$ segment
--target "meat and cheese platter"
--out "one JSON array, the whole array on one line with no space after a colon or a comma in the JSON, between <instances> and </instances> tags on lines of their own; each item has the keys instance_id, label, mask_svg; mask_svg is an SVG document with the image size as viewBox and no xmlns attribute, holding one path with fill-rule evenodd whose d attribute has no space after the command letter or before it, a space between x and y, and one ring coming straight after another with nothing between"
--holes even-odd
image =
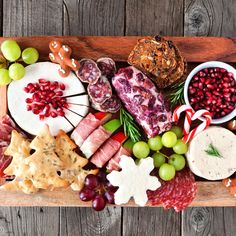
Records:
<instances>
[{"instance_id":1,"label":"meat and cheese platter","mask_svg":"<svg viewBox=\"0 0 236 236\"><path fill-rule=\"evenodd\" d=\"M159 206L179 212L189 206L236 206L236 200L236 110L236 38L189 37L191 38L157 36L121 37L96 37L56 36L0 38L0 201L0 206L85 206L101 212L107 205L136 206Z\"/></svg>"}]
</instances>

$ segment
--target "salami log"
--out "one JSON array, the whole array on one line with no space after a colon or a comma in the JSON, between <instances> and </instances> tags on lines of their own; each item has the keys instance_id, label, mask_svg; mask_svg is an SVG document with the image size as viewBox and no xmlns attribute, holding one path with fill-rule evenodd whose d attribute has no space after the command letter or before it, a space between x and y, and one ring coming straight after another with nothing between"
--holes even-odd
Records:
<instances>
[{"instance_id":1,"label":"salami log","mask_svg":"<svg viewBox=\"0 0 236 236\"><path fill-rule=\"evenodd\" d=\"M93 103L101 104L103 103L112 96L112 89L110 83L106 77L105 76L101 76L95 84L89 84L87 90L88 88L88 93Z\"/></svg>"},{"instance_id":2,"label":"salami log","mask_svg":"<svg viewBox=\"0 0 236 236\"><path fill-rule=\"evenodd\" d=\"M89 59L82 59L80 62L81 67L80 68L76 73L76 74L80 79L82 82L94 84L97 82L101 75L101 72L97 65L93 60Z\"/></svg>"}]
</instances>

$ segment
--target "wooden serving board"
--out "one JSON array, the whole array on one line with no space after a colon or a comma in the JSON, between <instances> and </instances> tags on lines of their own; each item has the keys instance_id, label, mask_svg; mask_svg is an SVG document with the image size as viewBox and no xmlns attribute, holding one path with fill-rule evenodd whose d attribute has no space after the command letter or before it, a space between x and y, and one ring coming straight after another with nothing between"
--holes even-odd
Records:
<instances>
[{"instance_id":1,"label":"wooden serving board","mask_svg":"<svg viewBox=\"0 0 236 236\"><path fill-rule=\"evenodd\" d=\"M40 52L40 61L48 60L48 56L49 50L48 46L50 41L57 39L70 46L73 50L73 57L80 59L81 58L89 58L96 59L103 56L108 56L119 62L126 62L128 55L136 43L137 40L143 37L130 36L126 37L114 36L90 36L86 37L66 36L39 36L35 37L19 37L15 38L19 43L22 49L29 46L34 47ZM236 38L204 37L168 37L168 39L173 40L179 48L181 52L186 59L190 68L192 67L191 64L199 63L212 60L217 60L227 62L232 64L236 63ZM63 190L47 191L42 191L38 193L30 195L27 195L23 193L4 191L0 191L0 206L72 206L87 207L92 206L90 202L86 203L81 201L76 193L69 189L61 189ZM236 206L236 198L228 193L227 189L223 186L221 182L199 181L198 183L198 194L190 206ZM6 97L7 87L0 87L0 118L7 113L7 101ZM136 206L132 200L124 206ZM0 38L0 43L6 39L7 38Z\"/></svg>"}]
</instances>

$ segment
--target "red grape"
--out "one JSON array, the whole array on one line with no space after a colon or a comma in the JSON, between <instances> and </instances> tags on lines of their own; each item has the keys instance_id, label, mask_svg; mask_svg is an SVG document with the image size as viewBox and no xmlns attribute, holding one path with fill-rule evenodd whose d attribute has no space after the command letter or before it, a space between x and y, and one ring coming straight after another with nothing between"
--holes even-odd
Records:
<instances>
[{"instance_id":1,"label":"red grape","mask_svg":"<svg viewBox=\"0 0 236 236\"><path fill-rule=\"evenodd\" d=\"M96 193L92 190L88 188L85 187L80 191L79 196L82 201L89 201L93 199L95 194Z\"/></svg>"},{"instance_id":2,"label":"red grape","mask_svg":"<svg viewBox=\"0 0 236 236\"><path fill-rule=\"evenodd\" d=\"M106 202L103 196L102 195L98 195L93 199L92 204L92 206L94 210L99 211L103 210L105 208L106 204Z\"/></svg>"},{"instance_id":3,"label":"red grape","mask_svg":"<svg viewBox=\"0 0 236 236\"><path fill-rule=\"evenodd\" d=\"M98 177L100 182L107 182L106 175L108 175L104 172L99 172L97 176Z\"/></svg>"},{"instance_id":4,"label":"red grape","mask_svg":"<svg viewBox=\"0 0 236 236\"><path fill-rule=\"evenodd\" d=\"M97 187L99 183L98 180L97 176L93 175L94 174L90 174L86 176L84 183L85 186L91 189L93 189Z\"/></svg>"},{"instance_id":5,"label":"red grape","mask_svg":"<svg viewBox=\"0 0 236 236\"><path fill-rule=\"evenodd\" d=\"M108 203L113 204L114 204L114 192L108 190L108 191L104 193L104 197L105 197Z\"/></svg>"}]
</instances>

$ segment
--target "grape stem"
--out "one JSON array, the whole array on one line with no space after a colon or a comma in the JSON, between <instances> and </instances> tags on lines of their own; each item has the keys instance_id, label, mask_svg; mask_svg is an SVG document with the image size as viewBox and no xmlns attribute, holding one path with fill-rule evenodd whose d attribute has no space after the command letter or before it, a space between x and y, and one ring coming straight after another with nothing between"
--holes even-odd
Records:
<instances>
[{"instance_id":1,"label":"grape stem","mask_svg":"<svg viewBox=\"0 0 236 236\"><path fill-rule=\"evenodd\" d=\"M168 159L169 159L169 157L161 152L159 150L158 153L162 154L162 155Z\"/></svg>"}]
</instances>

